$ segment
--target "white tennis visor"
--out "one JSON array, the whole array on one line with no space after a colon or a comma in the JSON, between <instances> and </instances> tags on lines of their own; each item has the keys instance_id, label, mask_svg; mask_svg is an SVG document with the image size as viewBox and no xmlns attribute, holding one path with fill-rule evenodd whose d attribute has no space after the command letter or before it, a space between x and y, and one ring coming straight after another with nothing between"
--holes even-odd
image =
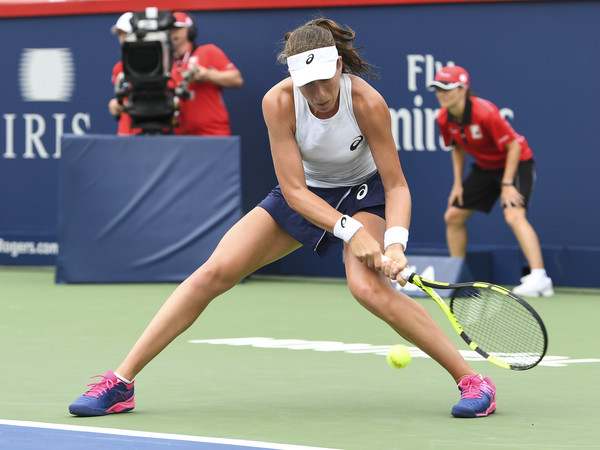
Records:
<instances>
[{"instance_id":1,"label":"white tennis visor","mask_svg":"<svg viewBox=\"0 0 600 450\"><path fill-rule=\"evenodd\" d=\"M298 54L287 57L288 68L294 84L299 87L316 80L324 80L332 78L336 73L338 57L339 57L335 44L334 46L318 48Z\"/></svg>"},{"instance_id":2,"label":"white tennis visor","mask_svg":"<svg viewBox=\"0 0 600 450\"><path fill-rule=\"evenodd\" d=\"M466 87L468 86L464 83L460 82L452 82L436 81L432 81L428 84L428 88L432 88L436 87L440 88L444 90L451 90L458 87Z\"/></svg>"}]
</instances>

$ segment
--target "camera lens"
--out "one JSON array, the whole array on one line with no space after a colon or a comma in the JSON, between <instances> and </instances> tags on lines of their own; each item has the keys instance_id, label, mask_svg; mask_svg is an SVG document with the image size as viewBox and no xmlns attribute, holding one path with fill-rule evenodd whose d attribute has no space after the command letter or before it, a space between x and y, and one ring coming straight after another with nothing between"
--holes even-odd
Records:
<instances>
[{"instance_id":1,"label":"camera lens","mask_svg":"<svg viewBox=\"0 0 600 450\"><path fill-rule=\"evenodd\" d=\"M162 48L159 42L138 42L124 46L124 65L126 70L133 76L155 76L161 74L162 66L161 62L162 54Z\"/></svg>"}]
</instances>

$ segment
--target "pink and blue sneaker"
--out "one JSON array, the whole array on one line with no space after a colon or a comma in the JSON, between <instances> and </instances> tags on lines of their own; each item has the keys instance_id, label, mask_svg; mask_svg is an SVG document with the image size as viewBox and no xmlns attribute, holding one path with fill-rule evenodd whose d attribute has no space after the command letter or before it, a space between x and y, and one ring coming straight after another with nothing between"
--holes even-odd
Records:
<instances>
[{"instance_id":1,"label":"pink and blue sneaker","mask_svg":"<svg viewBox=\"0 0 600 450\"><path fill-rule=\"evenodd\" d=\"M496 408L496 393L495 386L491 380L487 377L483 378L478 374L467 376L460 380L458 387L461 392L461 399L452 409L451 414L456 417L465 418L484 417L495 412Z\"/></svg>"},{"instance_id":2,"label":"pink and blue sneaker","mask_svg":"<svg viewBox=\"0 0 600 450\"><path fill-rule=\"evenodd\" d=\"M135 405L134 394L134 382L127 384L119 379L112 371L108 371L105 376L99 375L94 376L90 378L102 377L101 381L88 384L89 389L69 406L69 412L74 415L79 416L96 416L105 415L113 413L121 413L133 410Z\"/></svg>"}]
</instances>

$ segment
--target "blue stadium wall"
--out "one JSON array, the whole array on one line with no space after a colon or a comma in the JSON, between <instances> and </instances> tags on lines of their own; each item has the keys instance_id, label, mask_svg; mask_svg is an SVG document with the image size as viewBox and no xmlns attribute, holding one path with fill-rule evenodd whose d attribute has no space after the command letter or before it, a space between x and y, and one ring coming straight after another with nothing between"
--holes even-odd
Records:
<instances>
[{"instance_id":1,"label":"blue stadium wall","mask_svg":"<svg viewBox=\"0 0 600 450\"><path fill-rule=\"evenodd\" d=\"M529 216L540 237L548 270L559 286L600 286L600 279L594 275L600 262L600 240L596 226L600 221L598 167L600 163L598 96L596 82L600 77L597 44L600 40L600 2L559 1L551 2L491 2L396 4L373 6L347 6L205 10L187 5L199 25L199 43L211 42L223 48L245 77L244 89L225 91L234 134L241 136L243 209L248 211L276 184L260 103L265 92L286 75L285 67L275 63L283 33L320 14L355 28L363 56L378 68L381 79L371 82L388 101L400 158L414 197L409 250L415 254L445 254L443 214L452 180L450 154L442 145L434 121L437 105L434 94L425 87L437 68L449 62L464 66L471 73L473 91L498 105L519 133L527 138L534 152L537 166L537 182ZM112 95L111 68L121 55L118 43L110 31L120 12L65 14L0 18L0 37L5 44L0 82L2 93L0 132L0 264L55 264L57 250L57 174L62 134L115 134L117 125L106 109ZM490 215L476 214L469 223L470 254L490 268L491 281L514 284L525 263L497 205ZM264 270L268 274L343 275L340 252L323 262L304 249ZM49 93L39 88L58 78L62 82ZM44 55L52 55L53 67L43 70Z\"/></svg>"}]
</instances>

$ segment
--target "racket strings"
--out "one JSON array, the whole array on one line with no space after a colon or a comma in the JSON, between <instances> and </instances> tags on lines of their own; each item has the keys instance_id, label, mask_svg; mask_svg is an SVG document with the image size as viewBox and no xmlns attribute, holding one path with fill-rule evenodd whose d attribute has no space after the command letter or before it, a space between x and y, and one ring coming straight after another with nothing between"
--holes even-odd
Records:
<instances>
[{"instance_id":1,"label":"racket strings","mask_svg":"<svg viewBox=\"0 0 600 450\"><path fill-rule=\"evenodd\" d=\"M457 289L452 298L450 306L459 323L468 336L489 354L500 360L519 367L526 367L537 364L544 354L546 349L546 342L545 329L539 318L516 299L504 293L486 287L470 286Z\"/></svg>"}]
</instances>

